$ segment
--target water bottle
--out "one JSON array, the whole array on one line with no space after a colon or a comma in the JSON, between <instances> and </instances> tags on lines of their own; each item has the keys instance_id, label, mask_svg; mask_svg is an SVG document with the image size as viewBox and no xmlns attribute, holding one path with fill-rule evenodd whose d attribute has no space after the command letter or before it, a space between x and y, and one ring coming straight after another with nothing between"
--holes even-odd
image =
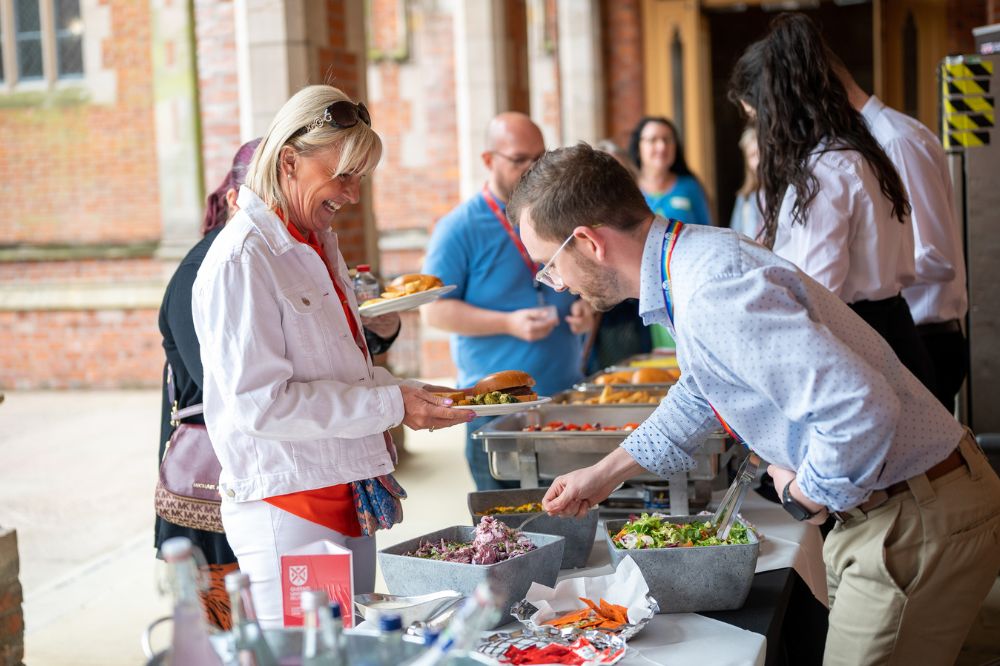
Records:
<instances>
[{"instance_id":1,"label":"water bottle","mask_svg":"<svg viewBox=\"0 0 1000 666\"><path fill-rule=\"evenodd\" d=\"M230 597L232 620L232 632L233 644L237 657L237 663L241 666L278 666L278 662L265 639L263 631L258 623L251 595L249 576L239 571L235 571L226 575L224 579L226 589Z\"/></svg>"},{"instance_id":2,"label":"water bottle","mask_svg":"<svg viewBox=\"0 0 1000 666\"><path fill-rule=\"evenodd\" d=\"M365 264L361 264L356 267L356 274L354 279L353 286L358 304L360 305L369 300L380 297L382 290L378 278L372 274L370 265Z\"/></svg>"},{"instance_id":3,"label":"water bottle","mask_svg":"<svg viewBox=\"0 0 1000 666\"><path fill-rule=\"evenodd\" d=\"M481 583L474 592L459 608L451 621L424 654L408 662L406 666L437 666L446 663L454 657L464 656L476 648L480 640L481 633L495 625L502 615L496 597L487 583Z\"/></svg>"},{"instance_id":4,"label":"water bottle","mask_svg":"<svg viewBox=\"0 0 1000 666\"><path fill-rule=\"evenodd\" d=\"M378 640L378 655L380 666L396 666L403 663L404 657L403 630L401 615L394 613L384 613L379 615L378 620L379 635Z\"/></svg>"},{"instance_id":5,"label":"water bottle","mask_svg":"<svg viewBox=\"0 0 1000 666\"><path fill-rule=\"evenodd\" d=\"M329 604L327 593L322 590L310 590L302 593L300 602L304 615L304 636L302 666L346 666L346 659L343 648L342 637L342 624L339 604Z\"/></svg>"},{"instance_id":6,"label":"water bottle","mask_svg":"<svg viewBox=\"0 0 1000 666\"><path fill-rule=\"evenodd\" d=\"M161 553L166 561L169 586L174 602L173 625L173 635L168 663L172 666L222 666L222 660L212 646L209 639L209 632L199 591L200 573L194 558L193 546L190 540L184 537L176 537L164 541L161 546Z\"/></svg>"}]
</instances>

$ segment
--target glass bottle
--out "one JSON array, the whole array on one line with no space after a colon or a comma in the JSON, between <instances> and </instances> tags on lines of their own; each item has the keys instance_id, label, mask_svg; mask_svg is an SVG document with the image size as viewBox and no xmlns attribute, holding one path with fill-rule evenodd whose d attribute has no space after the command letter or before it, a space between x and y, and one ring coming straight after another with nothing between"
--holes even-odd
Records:
<instances>
[{"instance_id":1,"label":"glass bottle","mask_svg":"<svg viewBox=\"0 0 1000 666\"><path fill-rule=\"evenodd\" d=\"M190 540L185 537L175 537L161 543L161 553L167 564L167 579L174 602L173 623L173 635L168 663L172 666L222 666L222 660L211 644L203 606L199 592L200 573L194 558L194 549Z\"/></svg>"},{"instance_id":2,"label":"glass bottle","mask_svg":"<svg viewBox=\"0 0 1000 666\"><path fill-rule=\"evenodd\" d=\"M342 641L342 626L339 603L329 604L327 593L321 590L310 590L302 593L300 602L304 615L304 626L302 666L346 666L347 662Z\"/></svg>"},{"instance_id":3,"label":"glass bottle","mask_svg":"<svg viewBox=\"0 0 1000 666\"><path fill-rule=\"evenodd\" d=\"M232 632L233 644L237 657L237 663L241 666L278 666L278 662L266 641L262 630L257 620L250 590L250 579L248 575L237 570L224 576L225 586L230 598L232 618Z\"/></svg>"},{"instance_id":4,"label":"glass bottle","mask_svg":"<svg viewBox=\"0 0 1000 666\"><path fill-rule=\"evenodd\" d=\"M360 305L371 299L379 298L382 290L378 278L371 271L370 265L365 264L361 264L356 267L356 274L354 278L353 286L358 304Z\"/></svg>"}]
</instances>

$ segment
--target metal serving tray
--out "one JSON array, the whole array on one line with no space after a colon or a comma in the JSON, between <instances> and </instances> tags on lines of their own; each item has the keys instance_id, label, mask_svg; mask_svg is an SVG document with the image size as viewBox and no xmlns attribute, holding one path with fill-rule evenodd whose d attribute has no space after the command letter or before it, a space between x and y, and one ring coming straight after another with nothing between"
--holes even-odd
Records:
<instances>
[{"instance_id":1,"label":"metal serving tray","mask_svg":"<svg viewBox=\"0 0 1000 666\"><path fill-rule=\"evenodd\" d=\"M596 379L605 374L617 372L633 372L641 368L625 365L617 365L605 368L595 373L588 377L581 383L575 384L573 388L579 391L599 391L603 389L605 385L596 383ZM614 384L610 385L616 390L667 390L677 382L672 382L638 384L624 383Z\"/></svg>"},{"instance_id":2,"label":"metal serving tray","mask_svg":"<svg viewBox=\"0 0 1000 666\"><path fill-rule=\"evenodd\" d=\"M624 406L610 405L571 405L548 403L530 411L500 417L474 433L472 438L483 441L489 459L491 476L499 480L520 480L522 488L537 488L540 482L595 463L618 447L628 434L622 431L584 431L524 432L523 428L555 421L571 423L600 423L604 425L623 426L629 423L641 423L655 411L655 405ZM688 504L688 481L711 481L719 472L719 455L724 449L725 434L720 432L711 436L695 456L698 465L693 471L676 473L670 477L670 503L673 511L680 513ZM661 477L647 472L633 478L639 481L663 481Z\"/></svg>"},{"instance_id":3,"label":"metal serving tray","mask_svg":"<svg viewBox=\"0 0 1000 666\"><path fill-rule=\"evenodd\" d=\"M568 390L559 392L552 396L552 402L556 404L599 407L656 407L659 403L619 403L597 404L584 404L582 401L593 398L598 398L606 387L602 385L598 388L587 390ZM652 389L647 386L634 389L619 389L619 385L610 385L611 389L616 392L620 391L625 392L644 391L661 400L666 394L665 389Z\"/></svg>"}]
</instances>

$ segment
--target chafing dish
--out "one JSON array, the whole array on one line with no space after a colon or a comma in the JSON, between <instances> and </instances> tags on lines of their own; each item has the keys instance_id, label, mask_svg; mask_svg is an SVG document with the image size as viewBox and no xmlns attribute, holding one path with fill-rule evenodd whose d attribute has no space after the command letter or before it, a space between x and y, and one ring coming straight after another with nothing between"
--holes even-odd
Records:
<instances>
[{"instance_id":1,"label":"chafing dish","mask_svg":"<svg viewBox=\"0 0 1000 666\"><path fill-rule=\"evenodd\" d=\"M620 385L608 385L588 390L572 390L562 391L552 396L552 402L556 404L593 406L597 407L650 406L655 408L666 394L666 389L650 389L647 385L637 389L619 388ZM618 402L602 404L596 402L607 388L616 393L627 393L644 392L655 398L657 402Z\"/></svg>"},{"instance_id":2,"label":"chafing dish","mask_svg":"<svg viewBox=\"0 0 1000 666\"><path fill-rule=\"evenodd\" d=\"M641 423L653 413L655 405L628 406L610 405L572 405L548 403L530 411L512 414L498 418L473 434L473 438L482 442L489 459L491 476L499 480L519 480L523 488L537 488L540 482L595 463L618 447L629 433L622 431L569 431L527 432L523 429L530 426L541 426L554 421L579 424L590 423L620 427L630 423ZM719 473L719 456L725 447L725 434L719 430L695 454L696 468L687 472L676 473L668 477L671 512L682 515L689 511L691 498L704 498L706 503L712 489L712 481ZM638 482L663 481L659 476L646 472L629 480Z\"/></svg>"},{"instance_id":3,"label":"chafing dish","mask_svg":"<svg viewBox=\"0 0 1000 666\"><path fill-rule=\"evenodd\" d=\"M578 391L599 391L603 389L605 385L596 383L597 378L606 374L621 372L633 372L641 368L628 365L615 365L603 369L586 378L584 381L574 385L574 389ZM651 383L640 384L624 383L616 383L610 385L616 390L660 390L665 391L675 384L675 381Z\"/></svg>"}]
</instances>

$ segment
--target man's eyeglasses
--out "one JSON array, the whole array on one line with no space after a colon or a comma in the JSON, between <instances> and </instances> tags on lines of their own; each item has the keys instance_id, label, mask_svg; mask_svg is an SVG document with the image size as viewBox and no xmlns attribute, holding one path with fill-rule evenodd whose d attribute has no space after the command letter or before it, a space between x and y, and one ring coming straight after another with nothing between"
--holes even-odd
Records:
<instances>
[{"instance_id":1,"label":"man's eyeglasses","mask_svg":"<svg viewBox=\"0 0 1000 666\"><path fill-rule=\"evenodd\" d=\"M353 127L362 122L371 127L371 117L364 103L355 103L345 100L341 100L333 103L326 108L321 116L293 134L292 138L298 137L327 124L336 129L345 129Z\"/></svg>"},{"instance_id":2,"label":"man's eyeglasses","mask_svg":"<svg viewBox=\"0 0 1000 666\"><path fill-rule=\"evenodd\" d=\"M544 266L535 274L535 280L540 283L558 291L565 289L565 284L559 272L554 263L556 258L567 246L575 237L575 230L564 241ZM591 230L603 226L603 224L595 224L590 226Z\"/></svg>"},{"instance_id":3,"label":"man's eyeglasses","mask_svg":"<svg viewBox=\"0 0 1000 666\"><path fill-rule=\"evenodd\" d=\"M491 151L492 153L509 161L513 166L518 167L527 166L532 164L540 159L544 153L544 152L534 156L514 156L508 155L499 151Z\"/></svg>"}]
</instances>

